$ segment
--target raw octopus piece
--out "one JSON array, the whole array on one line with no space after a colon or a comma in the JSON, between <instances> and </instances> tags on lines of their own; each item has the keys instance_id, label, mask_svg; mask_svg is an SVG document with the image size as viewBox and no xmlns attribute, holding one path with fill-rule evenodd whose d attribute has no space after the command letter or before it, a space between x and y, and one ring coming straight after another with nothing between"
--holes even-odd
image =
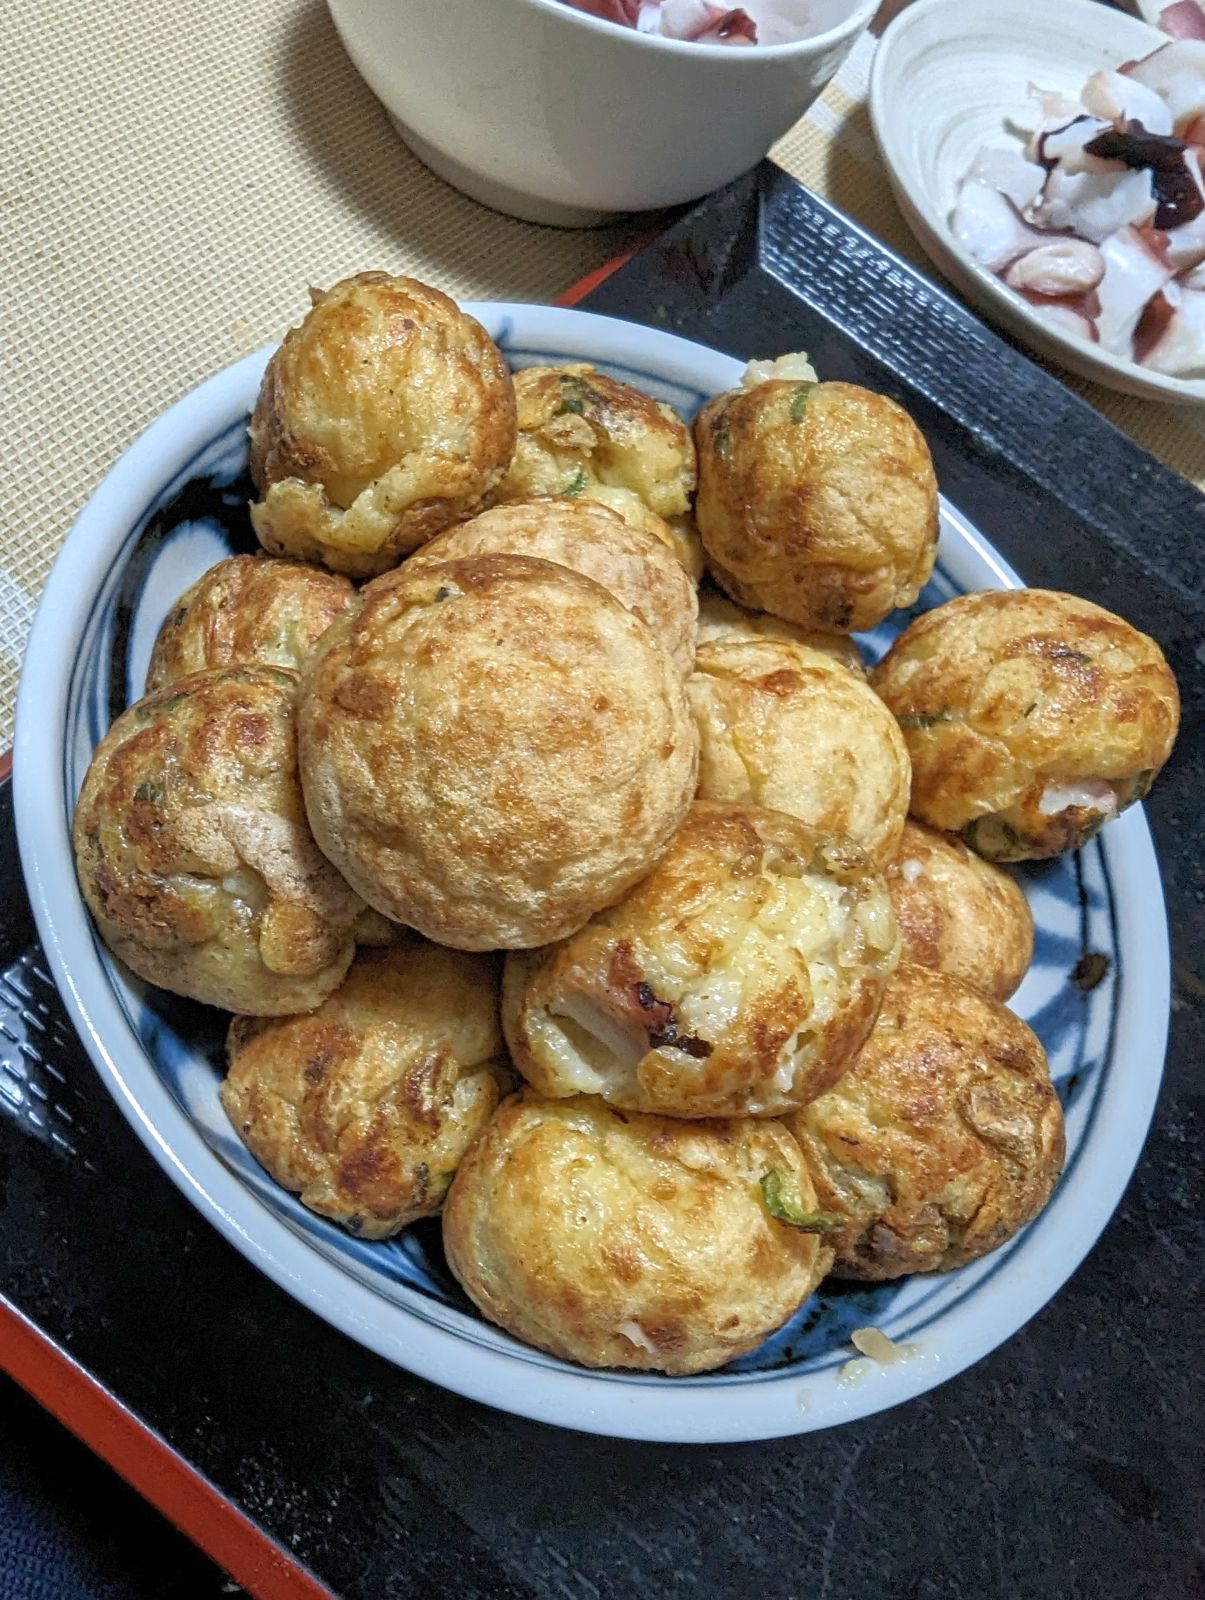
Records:
<instances>
[{"instance_id":1,"label":"raw octopus piece","mask_svg":"<svg viewBox=\"0 0 1205 1600\"><path fill-rule=\"evenodd\" d=\"M739 45L758 43L757 24L742 7L731 8L704 0L566 0L575 8L607 21L682 41Z\"/></svg>"},{"instance_id":2,"label":"raw octopus piece","mask_svg":"<svg viewBox=\"0 0 1205 1600\"><path fill-rule=\"evenodd\" d=\"M1158 24L1161 30L1175 39L1190 39L1205 40L1205 11L1196 0L1177 0L1160 12Z\"/></svg>"},{"instance_id":3,"label":"raw octopus piece","mask_svg":"<svg viewBox=\"0 0 1205 1600\"><path fill-rule=\"evenodd\" d=\"M663 0L660 9L660 31L668 37L691 42L708 43L757 43L757 29L747 12L740 8L728 8L701 0Z\"/></svg>"},{"instance_id":4,"label":"raw octopus piece","mask_svg":"<svg viewBox=\"0 0 1205 1600\"><path fill-rule=\"evenodd\" d=\"M1119 171L1066 173L1057 167L1049 176L1040 201L1033 209L1033 222L1044 228L1071 231L1095 244L1101 243L1120 228L1151 221L1157 211L1149 175L1145 172Z\"/></svg>"},{"instance_id":5,"label":"raw octopus piece","mask_svg":"<svg viewBox=\"0 0 1205 1600\"><path fill-rule=\"evenodd\" d=\"M569 0L575 8L604 20L635 28L637 24L641 7L641 0Z\"/></svg>"},{"instance_id":6,"label":"raw octopus piece","mask_svg":"<svg viewBox=\"0 0 1205 1600\"><path fill-rule=\"evenodd\" d=\"M1135 335L1135 350L1143 364L1164 374L1181 377L1205 377L1205 290L1168 283L1148 305Z\"/></svg>"},{"instance_id":7,"label":"raw octopus piece","mask_svg":"<svg viewBox=\"0 0 1205 1600\"><path fill-rule=\"evenodd\" d=\"M1101 243L1100 250L1105 262L1105 273L1097 290L1101 307L1097 325L1101 345L1119 354L1131 354L1133 336L1147 302L1173 278L1171 268L1143 234L1135 228L1124 228Z\"/></svg>"},{"instance_id":8,"label":"raw octopus piece","mask_svg":"<svg viewBox=\"0 0 1205 1600\"><path fill-rule=\"evenodd\" d=\"M1153 134L1170 135L1173 131L1173 117L1169 107L1154 90L1131 76L1115 71L1101 70L1089 78L1083 93L1083 104L1088 111L1107 124L1119 121L1140 122L1146 131Z\"/></svg>"},{"instance_id":9,"label":"raw octopus piece","mask_svg":"<svg viewBox=\"0 0 1205 1600\"><path fill-rule=\"evenodd\" d=\"M1159 48L1143 59L1127 65L1121 70L1128 76L1154 90L1168 106L1173 118L1173 128L1178 131L1205 110L1205 40L1189 38L1175 40Z\"/></svg>"},{"instance_id":10,"label":"raw octopus piece","mask_svg":"<svg viewBox=\"0 0 1205 1600\"><path fill-rule=\"evenodd\" d=\"M1080 239L1065 238L1039 245L1014 261L1005 274L1005 282L1017 291L1048 298L1061 298L1086 294L1097 288L1104 277L1106 262L1097 246Z\"/></svg>"},{"instance_id":11,"label":"raw octopus piece","mask_svg":"<svg viewBox=\"0 0 1205 1600\"><path fill-rule=\"evenodd\" d=\"M1043 167L1037 163L1027 159L1015 150L986 148L980 151L967 175L968 179L976 180L1002 194L1020 211L1037 199L1045 183L1047 174Z\"/></svg>"},{"instance_id":12,"label":"raw octopus piece","mask_svg":"<svg viewBox=\"0 0 1205 1600\"><path fill-rule=\"evenodd\" d=\"M975 260L992 272L999 273L1033 248L1049 242L1051 236L1028 225L1010 200L986 183L972 182L963 184L951 221L954 234L966 247Z\"/></svg>"}]
</instances>

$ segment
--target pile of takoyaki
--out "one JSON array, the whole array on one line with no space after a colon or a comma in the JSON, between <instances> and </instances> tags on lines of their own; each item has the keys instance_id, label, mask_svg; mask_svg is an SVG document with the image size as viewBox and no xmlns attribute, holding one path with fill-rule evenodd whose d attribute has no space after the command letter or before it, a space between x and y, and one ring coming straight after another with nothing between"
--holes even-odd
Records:
<instances>
[{"instance_id":1,"label":"pile of takoyaki","mask_svg":"<svg viewBox=\"0 0 1205 1600\"><path fill-rule=\"evenodd\" d=\"M136 975L232 1013L222 1102L238 1135L270 1175L314 1211L373 1241L440 1211L450 1268L484 1315L535 1347L584 1365L698 1373L750 1350L790 1318L828 1273L869 1281L955 1267L999 1246L1043 1207L1063 1162L1063 1120L1040 1041L1005 1005L1031 962L1034 929L1024 893L999 864L1073 849L1151 786L1178 729L1177 686L1155 642L1089 602L1041 591L973 593L919 616L871 670L851 636L915 601L932 571L938 537L938 491L925 439L899 404L850 384L820 382L801 356L751 365L742 387L712 399L694 420L585 364L511 372L484 329L434 288L367 272L323 292L269 363L251 425L252 523L266 554L223 561L182 596L162 627L143 698L121 715L97 748L78 802L73 833L80 884L103 938Z\"/></svg>"}]
</instances>

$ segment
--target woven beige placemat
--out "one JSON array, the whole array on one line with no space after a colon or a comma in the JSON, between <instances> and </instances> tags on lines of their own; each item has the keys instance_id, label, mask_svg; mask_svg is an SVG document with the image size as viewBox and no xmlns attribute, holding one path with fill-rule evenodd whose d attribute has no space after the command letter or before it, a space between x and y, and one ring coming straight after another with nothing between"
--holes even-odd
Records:
<instances>
[{"instance_id":1,"label":"woven beige placemat","mask_svg":"<svg viewBox=\"0 0 1205 1600\"><path fill-rule=\"evenodd\" d=\"M10 742L18 664L39 591L72 520L109 465L154 416L212 371L277 336L305 308L304 288L371 265L423 275L458 296L548 300L635 236L634 226L569 234L496 217L442 185L409 154L344 55L321 0L213 0L187 6L171 0L44 0L32 7L14 2L0 8L0 54L7 78L0 130L0 273L9 334L0 397L0 747ZM873 41L866 40L826 95L777 152L788 168L913 260L918 256L879 173L862 100ZM1090 397L1145 443L1200 484L1205 481L1205 436L1190 418L1149 405L1094 393Z\"/></svg>"}]
</instances>

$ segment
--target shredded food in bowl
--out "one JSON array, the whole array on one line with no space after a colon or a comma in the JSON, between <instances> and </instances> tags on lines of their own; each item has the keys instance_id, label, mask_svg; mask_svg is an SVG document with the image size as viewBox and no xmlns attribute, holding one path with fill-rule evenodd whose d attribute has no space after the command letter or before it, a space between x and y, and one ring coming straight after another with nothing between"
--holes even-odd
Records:
<instances>
[{"instance_id":1,"label":"shredded food in bowl","mask_svg":"<svg viewBox=\"0 0 1205 1600\"><path fill-rule=\"evenodd\" d=\"M979 151L962 181L950 220L953 231L979 265L1001 278L1046 324L1170 377L1205 378L1205 30L1201 34L1180 36L1141 59L1092 73L1076 102L1030 84L1033 106L1025 149L988 147Z\"/></svg>"},{"instance_id":2,"label":"shredded food in bowl","mask_svg":"<svg viewBox=\"0 0 1205 1600\"><path fill-rule=\"evenodd\" d=\"M707 0L564 0L568 4L593 16L643 32L683 41L738 46L791 42L818 31L812 7L806 0L762 0L747 7L730 7Z\"/></svg>"}]
</instances>

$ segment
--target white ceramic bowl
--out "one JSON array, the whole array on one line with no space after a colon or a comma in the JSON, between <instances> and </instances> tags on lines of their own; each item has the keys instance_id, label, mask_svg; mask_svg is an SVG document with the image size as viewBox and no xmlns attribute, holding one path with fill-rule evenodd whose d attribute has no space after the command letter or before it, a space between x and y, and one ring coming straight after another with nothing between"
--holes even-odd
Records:
<instances>
[{"instance_id":1,"label":"white ceramic bowl","mask_svg":"<svg viewBox=\"0 0 1205 1600\"><path fill-rule=\"evenodd\" d=\"M328 0L332 16L351 58L415 152L440 176L485 205L528 220L565 226L592 225L612 216L691 201L748 171L799 118L835 73L876 10L876 0L814 0L813 13L825 31L798 43L749 47L709 46L655 38L587 15L555 0Z\"/></svg>"},{"instance_id":2,"label":"white ceramic bowl","mask_svg":"<svg viewBox=\"0 0 1205 1600\"><path fill-rule=\"evenodd\" d=\"M578 1370L519 1344L478 1317L446 1271L433 1222L382 1243L359 1241L314 1215L266 1178L232 1131L218 1099L225 1016L139 984L98 944L76 886L69 836L70 814L92 750L113 716L141 694L154 634L182 590L233 546L253 546L246 511L246 426L268 351L218 373L156 422L119 461L83 513L54 565L30 639L19 700L15 771L18 834L30 897L51 966L95 1067L136 1132L169 1177L227 1239L298 1301L388 1359L462 1394L530 1417L598 1433L665 1441L735 1441L789 1435L856 1419L920 1394L995 1349L1044 1304L1085 1256L1121 1196L1144 1139L1158 1088L1168 1013L1167 939L1157 867L1141 807L1134 807L1082 852L1024 873L1037 928L1035 963L1013 1003L1045 1044L1067 1117L1068 1155L1063 1177L1044 1214L1001 1250L961 1271L879 1285L825 1285L773 1339L721 1372L686 1378ZM742 366L733 359L659 331L573 311L488 303L467 308L485 322L514 366L585 359L692 414L704 399L738 381ZM1020 579L946 503L937 570L917 610L969 589L1016 586ZM843 1382L851 1329L869 1324L916 1348L912 1358ZM1104 979L1086 995L1069 980L1072 968L1089 949L1109 958ZM897 615L863 642L877 656L908 618Z\"/></svg>"},{"instance_id":3,"label":"white ceramic bowl","mask_svg":"<svg viewBox=\"0 0 1205 1600\"><path fill-rule=\"evenodd\" d=\"M1205 403L1205 381L1165 376L1056 330L1036 317L1025 301L974 261L948 224L960 182L983 145L1022 148L1023 138L1008 131L1013 119L1030 113L1029 82L1077 98L1087 78L1096 70L1143 56L1168 41L1166 35L1095 0L915 0L887 29L877 49L871 75L870 110L877 141L897 199L916 236L935 263L985 315L1037 351L1083 377L1129 394L1184 403Z\"/></svg>"}]
</instances>

